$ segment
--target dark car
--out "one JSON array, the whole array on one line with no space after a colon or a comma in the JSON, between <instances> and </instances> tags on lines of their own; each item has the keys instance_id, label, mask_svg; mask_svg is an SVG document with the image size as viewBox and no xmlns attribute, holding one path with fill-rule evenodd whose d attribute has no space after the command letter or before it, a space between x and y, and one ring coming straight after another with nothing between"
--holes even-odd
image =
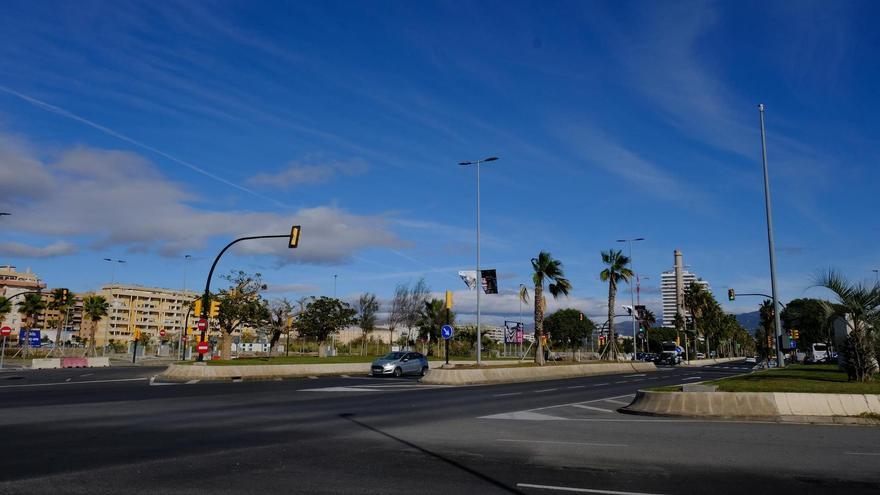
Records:
<instances>
[{"instance_id":1,"label":"dark car","mask_svg":"<svg viewBox=\"0 0 880 495\"><path fill-rule=\"evenodd\" d=\"M373 361L371 368L371 375L391 375L398 377L405 375L417 375L424 376L427 372L429 367L427 358L422 354L417 352L403 351L395 351Z\"/></svg>"}]
</instances>

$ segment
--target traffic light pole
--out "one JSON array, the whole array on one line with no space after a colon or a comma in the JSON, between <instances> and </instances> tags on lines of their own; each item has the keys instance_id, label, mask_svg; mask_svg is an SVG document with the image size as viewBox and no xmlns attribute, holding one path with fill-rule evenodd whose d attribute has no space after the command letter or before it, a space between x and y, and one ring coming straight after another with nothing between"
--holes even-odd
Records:
<instances>
[{"instance_id":1,"label":"traffic light pole","mask_svg":"<svg viewBox=\"0 0 880 495\"><path fill-rule=\"evenodd\" d=\"M236 239L227 244L219 253L212 264L206 281L205 290L202 297L202 308L200 316L200 320L207 320L210 307L210 287L213 274L217 264L222 256L230 247L239 242L247 240L251 240L277 238L287 238L291 239L288 247L295 248L298 241L299 229L296 225L291 233L292 234L276 235L250 236ZM207 325L200 331L200 342L204 342L207 331ZM203 354L199 353L197 361L203 361Z\"/></svg>"}]
</instances>

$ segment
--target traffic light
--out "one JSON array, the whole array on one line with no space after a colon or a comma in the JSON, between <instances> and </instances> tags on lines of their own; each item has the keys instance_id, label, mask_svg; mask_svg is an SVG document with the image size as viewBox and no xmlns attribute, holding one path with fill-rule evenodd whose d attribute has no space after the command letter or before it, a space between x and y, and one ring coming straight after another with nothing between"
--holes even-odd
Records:
<instances>
[{"instance_id":1,"label":"traffic light","mask_svg":"<svg viewBox=\"0 0 880 495\"><path fill-rule=\"evenodd\" d=\"M298 242L301 228L299 225L294 225L291 229L289 240L289 248L295 248L298 246Z\"/></svg>"},{"instance_id":2,"label":"traffic light","mask_svg":"<svg viewBox=\"0 0 880 495\"><path fill-rule=\"evenodd\" d=\"M202 299L200 298L195 301L194 308L194 314L197 315L201 315L202 311Z\"/></svg>"},{"instance_id":3,"label":"traffic light","mask_svg":"<svg viewBox=\"0 0 880 495\"><path fill-rule=\"evenodd\" d=\"M793 340L799 340L799 331L796 329L792 329L791 332L791 336Z\"/></svg>"},{"instance_id":4,"label":"traffic light","mask_svg":"<svg viewBox=\"0 0 880 495\"><path fill-rule=\"evenodd\" d=\"M453 295L452 291L446 291L445 294L445 308L450 311L453 307Z\"/></svg>"},{"instance_id":5,"label":"traffic light","mask_svg":"<svg viewBox=\"0 0 880 495\"><path fill-rule=\"evenodd\" d=\"M70 296L69 291L67 288L62 288L61 291L61 301L59 301L63 304L67 304L69 301Z\"/></svg>"},{"instance_id":6,"label":"traffic light","mask_svg":"<svg viewBox=\"0 0 880 495\"><path fill-rule=\"evenodd\" d=\"M583 321L584 319L584 315L585 314L581 313L579 315L579 321Z\"/></svg>"},{"instance_id":7,"label":"traffic light","mask_svg":"<svg viewBox=\"0 0 880 495\"><path fill-rule=\"evenodd\" d=\"M293 327L293 317L288 317L287 320L287 328L290 329Z\"/></svg>"},{"instance_id":8,"label":"traffic light","mask_svg":"<svg viewBox=\"0 0 880 495\"><path fill-rule=\"evenodd\" d=\"M734 301L735 299L735 291L733 288L729 288L731 289L728 289L728 297L729 301Z\"/></svg>"},{"instance_id":9,"label":"traffic light","mask_svg":"<svg viewBox=\"0 0 880 495\"><path fill-rule=\"evenodd\" d=\"M137 341L138 340L140 339L141 335L141 334L140 330L136 328L133 333L133 340Z\"/></svg>"},{"instance_id":10,"label":"traffic light","mask_svg":"<svg viewBox=\"0 0 880 495\"><path fill-rule=\"evenodd\" d=\"M767 338L767 347L769 348L773 347L773 337L768 335Z\"/></svg>"},{"instance_id":11,"label":"traffic light","mask_svg":"<svg viewBox=\"0 0 880 495\"><path fill-rule=\"evenodd\" d=\"M215 318L219 315L220 309L220 302L218 301L211 301L209 317Z\"/></svg>"}]
</instances>

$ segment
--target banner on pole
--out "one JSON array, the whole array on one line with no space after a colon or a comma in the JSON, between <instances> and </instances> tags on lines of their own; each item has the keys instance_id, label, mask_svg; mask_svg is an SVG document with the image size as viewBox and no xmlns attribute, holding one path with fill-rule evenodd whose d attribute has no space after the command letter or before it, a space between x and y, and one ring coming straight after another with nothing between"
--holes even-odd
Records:
<instances>
[{"instance_id":1,"label":"banner on pole","mask_svg":"<svg viewBox=\"0 0 880 495\"><path fill-rule=\"evenodd\" d=\"M522 343L524 339L524 327L522 322L506 321L504 323L505 327L504 336L504 343L509 344L513 343L518 344Z\"/></svg>"},{"instance_id":2,"label":"banner on pole","mask_svg":"<svg viewBox=\"0 0 880 495\"><path fill-rule=\"evenodd\" d=\"M464 271L459 271L458 273L461 278L467 286L469 290L475 290L477 285L477 279L475 270L468 270Z\"/></svg>"},{"instance_id":3,"label":"banner on pole","mask_svg":"<svg viewBox=\"0 0 880 495\"><path fill-rule=\"evenodd\" d=\"M487 270L481 270L481 282L483 290L485 294L498 294L497 274L495 269L489 269Z\"/></svg>"}]
</instances>

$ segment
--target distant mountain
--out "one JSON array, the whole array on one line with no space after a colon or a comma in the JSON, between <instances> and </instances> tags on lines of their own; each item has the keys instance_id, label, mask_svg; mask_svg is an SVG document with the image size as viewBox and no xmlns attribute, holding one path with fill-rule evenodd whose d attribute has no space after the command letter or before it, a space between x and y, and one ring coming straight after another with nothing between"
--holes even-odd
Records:
<instances>
[{"instance_id":1,"label":"distant mountain","mask_svg":"<svg viewBox=\"0 0 880 495\"><path fill-rule=\"evenodd\" d=\"M750 332L753 333L757 330L760 324L760 315L759 311L755 311L751 312L738 314L736 316L737 322Z\"/></svg>"}]
</instances>

